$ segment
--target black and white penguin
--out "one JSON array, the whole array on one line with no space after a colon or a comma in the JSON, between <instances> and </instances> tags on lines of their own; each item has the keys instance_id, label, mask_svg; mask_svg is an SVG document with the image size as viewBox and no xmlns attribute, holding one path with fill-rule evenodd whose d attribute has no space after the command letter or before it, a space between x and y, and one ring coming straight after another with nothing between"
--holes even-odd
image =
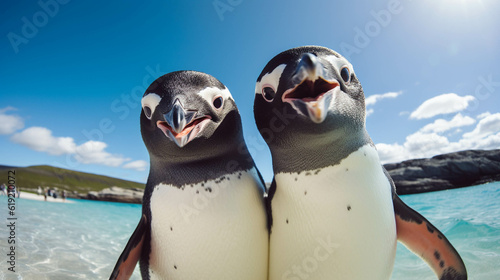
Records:
<instances>
[{"instance_id":1,"label":"black and white penguin","mask_svg":"<svg viewBox=\"0 0 500 280\"><path fill-rule=\"evenodd\" d=\"M264 68L256 82L254 110L256 123L272 154L274 178L269 191L269 207L272 212L272 223L270 239L270 280L327 279L389 279L393 268L398 240L427 262L440 279L467 279L466 269L460 256L443 234L421 215L403 203L396 194L394 183L380 162L376 149L365 128L365 104L363 90L351 64L342 56L326 47L308 46L287 50L274 57Z\"/></svg>"},{"instance_id":2,"label":"black and white penguin","mask_svg":"<svg viewBox=\"0 0 500 280\"><path fill-rule=\"evenodd\" d=\"M267 217L264 204L264 183L248 151L243 138L241 120L235 103L228 89L217 79L207 74L193 71L179 71L164 75L151 84L142 98L142 110L140 118L142 137L150 155L150 171L143 199L142 218L120 257L110 279L128 279L139 259L142 279L231 279L266 280L268 271L268 238Z\"/></svg>"}]
</instances>

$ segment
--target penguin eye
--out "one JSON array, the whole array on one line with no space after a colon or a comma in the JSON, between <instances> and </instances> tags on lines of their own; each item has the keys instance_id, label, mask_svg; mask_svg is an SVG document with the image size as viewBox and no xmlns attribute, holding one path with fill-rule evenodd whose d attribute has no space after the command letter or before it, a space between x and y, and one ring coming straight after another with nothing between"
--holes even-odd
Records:
<instances>
[{"instance_id":1,"label":"penguin eye","mask_svg":"<svg viewBox=\"0 0 500 280\"><path fill-rule=\"evenodd\" d=\"M221 108L221 107L223 103L223 99L220 95L219 97L216 97L213 101L213 106L217 109Z\"/></svg>"},{"instance_id":2,"label":"penguin eye","mask_svg":"<svg viewBox=\"0 0 500 280\"><path fill-rule=\"evenodd\" d=\"M350 81L350 72L348 68L347 67L343 67L341 70L340 74L344 82L347 83Z\"/></svg>"},{"instance_id":3,"label":"penguin eye","mask_svg":"<svg viewBox=\"0 0 500 280\"><path fill-rule=\"evenodd\" d=\"M265 100L269 102L273 101L273 100L275 97L276 93L274 89L270 87L264 87L262 91L262 94Z\"/></svg>"},{"instance_id":4,"label":"penguin eye","mask_svg":"<svg viewBox=\"0 0 500 280\"><path fill-rule=\"evenodd\" d=\"M150 107L146 106L144 106L143 109L145 116L149 119L151 119L152 113L152 111Z\"/></svg>"}]
</instances>

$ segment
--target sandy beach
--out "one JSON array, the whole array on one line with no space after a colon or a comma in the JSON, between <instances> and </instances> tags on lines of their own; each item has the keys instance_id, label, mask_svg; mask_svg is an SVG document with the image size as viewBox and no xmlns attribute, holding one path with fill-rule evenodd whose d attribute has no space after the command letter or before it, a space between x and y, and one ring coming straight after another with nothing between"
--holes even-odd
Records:
<instances>
[{"instance_id":1,"label":"sandy beach","mask_svg":"<svg viewBox=\"0 0 500 280\"><path fill-rule=\"evenodd\" d=\"M39 195L31 193L25 192L21 192L20 197L17 199L25 199L34 200L43 201L45 200L43 195ZM73 201L69 200L63 200L63 199L59 197L56 199L52 197L47 197L47 202L66 203L74 203Z\"/></svg>"}]
</instances>

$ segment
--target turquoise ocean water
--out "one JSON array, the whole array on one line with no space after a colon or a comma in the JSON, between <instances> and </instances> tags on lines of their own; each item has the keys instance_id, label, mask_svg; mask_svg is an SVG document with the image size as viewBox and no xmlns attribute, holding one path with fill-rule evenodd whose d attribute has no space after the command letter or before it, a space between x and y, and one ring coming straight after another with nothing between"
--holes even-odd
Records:
<instances>
[{"instance_id":1,"label":"turquoise ocean water","mask_svg":"<svg viewBox=\"0 0 500 280\"><path fill-rule=\"evenodd\" d=\"M9 247L8 241L9 231L7 225L8 210L6 197L0 197L0 216L4 225L0 227L0 244L1 252L0 279L107 279L118 257L140 218L141 205L74 200L72 204L53 203L18 199L16 207L16 253L15 273L8 271L7 255ZM405 202L425 216L449 238L464 259L469 272L469 279L488 280L500 280L500 182L473 187L430 193L401 196ZM437 279L425 263L398 243L397 257L392 279ZM140 279L137 268L132 279Z\"/></svg>"}]
</instances>

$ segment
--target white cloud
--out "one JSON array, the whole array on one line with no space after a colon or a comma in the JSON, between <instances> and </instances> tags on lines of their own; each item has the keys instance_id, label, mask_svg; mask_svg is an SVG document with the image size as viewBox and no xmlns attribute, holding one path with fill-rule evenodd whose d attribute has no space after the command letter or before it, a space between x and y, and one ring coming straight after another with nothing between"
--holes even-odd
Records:
<instances>
[{"instance_id":1,"label":"white cloud","mask_svg":"<svg viewBox=\"0 0 500 280\"><path fill-rule=\"evenodd\" d=\"M107 147L107 144L103 142L97 141L88 141L76 147L75 154L75 159L80 162L86 164L98 164L108 166L117 167L121 165L125 162L130 160L129 158L125 158L120 155L113 155L103 150Z\"/></svg>"},{"instance_id":2,"label":"white cloud","mask_svg":"<svg viewBox=\"0 0 500 280\"><path fill-rule=\"evenodd\" d=\"M462 133L463 131L462 129L458 128L453 131L448 133L448 136L451 136Z\"/></svg>"},{"instance_id":3,"label":"white cloud","mask_svg":"<svg viewBox=\"0 0 500 280\"><path fill-rule=\"evenodd\" d=\"M96 164L114 167L117 167L131 160L120 155L115 155L105 151L107 144L99 141L89 141L77 146L73 138L69 137L56 137L52 135L52 131L43 127L31 127L11 136L11 141L20 144L36 151L43 152L53 155L65 155L63 154L73 155L76 160L77 161L84 164ZM145 165L141 165L140 160L126 164L123 168L135 169L142 171L145 169Z\"/></svg>"},{"instance_id":4,"label":"white cloud","mask_svg":"<svg viewBox=\"0 0 500 280\"><path fill-rule=\"evenodd\" d=\"M476 121L472 118L468 116L464 116L459 113L458 114L454 116L452 120L448 121L444 119L438 119L436 120L432 123L428 124L421 129L420 128L420 132L427 133L431 132L430 133L434 132L436 133L440 133L459 127L471 125L475 123Z\"/></svg>"},{"instance_id":5,"label":"white cloud","mask_svg":"<svg viewBox=\"0 0 500 280\"><path fill-rule=\"evenodd\" d=\"M475 99L474 97L469 95L461 97L454 93L447 93L429 99L425 101L414 111L410 115L410 119L424 119L433 117L437 115L453 113L461 111L467 108L470 102Z\"/></svg>"},{"instance_id":6,"label":"white cloud","mask_svg":"<svg viewBox=\"0 0 500 280\"><path fill-rule=\"evenodd\" d=\"M402 94L402 91L398 91L400 92L387 92L389 93L371 95L367 97L366 96L365 102L366 106L374 105L374 104L383 99L390 98L395 98Z\"/></svg>"},{"instance_id":7,"label":"white cloud","mask_svg":"<svg viewBox=\"0 0 500 280\"><path fill-rule=\"evenodd\" d=\"M478 140L479 141L473 141L470 145L471 149L499 149L500 147L500 132L495 134L494 134Z\"/></svg>"},{"instance_id":8,"label":"white cloud","mask_svg":"<svg viewBox=\"0 0 500 280\"><path fill-rule=\"evenodd\" d=\"M138 160L127 163L122 167L128 169L133 169L138 171L142 171L146 170L147 165L148 165L146 161L142 160Z\"/></svg>"},{"instance_id":9,"label":"white cloud","mask_svg":"<svg viewBox=\"0 0 500 280\"><path fill-rule=\"evenodd\" d=\"M403 146L396 143L395 144L391 144L379 143L380 144L376 144L376 146L380 159L382 163L388 163L399 162L410 158L410 155L408 155L407 151Z\"/></svg>"},{"instance_id":10,"label":"white cloud","mask_svg":"<svg viewBox=\"0 0 500 280\"><path fill-rule=\"evenodd\" d=\"M483 113L482 113L477 116L476 118L478 119L482 119L486 117L491 115L492 114L488 111Z\"/></svg>"},{"instance_id":11,"label":"white cloud","mask_svg":"<svg viewBox=\"0 0 500 280\"><path fill-rule=\"evenodd\" d=\"M450 144L446 137L433 133L428 133L416 132L416 133L409 135L403 145L397 144L386 144L382 143L376 144L380 159L382 163L386 163L397 162L409 159L431 157L438 154L449 152Z\"/></svg>"},{"instance_id":12,"label":"white cloud","mask_svg":"<svg viewBox=\"0 0 500 280\"><path fill-rule=\"evenodd\" d=\"M49 154L54 155L70 154L75 152L76 146L72 138L68 137L54 137L49 129L42 127L31 127L26 129L21 132L15 134L10 138L14 142L20 144L36 151L45 152Z\"/></svg>"},{"instance_id":13,"label":"white cloud","mask_svg":"<svg viewBox=\"0 0 500 280\"><path fill-rule=\"evenodd\" d=\"M0 114L4 114L6 112L10 111L14 111L18 110L16 108L11 106L7 106L7 107L0 109Z\"/></svg>"},{"instance_id":14,"label":"white cloud","mask_svg":"<svg viewBox=\"0 0 500 280\"><path fill-rule=\"evenodd\" d=\"M500 113L487 115L477 123L476 127L470 132L463 134L461 139L455 142L450 142L448 138L439 134L448 130L441 122L428 124L423 128L416 132L406 137L405 143L401 145L397 143L391 144L380 143L376 145L382 163L396 162L408 159L419 158L425 158L440 154L471 149L500 149ZM471 123L471 120L458 114L450 121L442 120L451 126L466 123Z\"/></svg>"},{"instance_id":15,"label":"white cloud","mask_svg":"<svg viewBox=\"0 0 500 280\"><path fill-rule=\"evenodd\" d=\"M395 98L402 94L402 91L398 91L400 92L389 92L382 94L377 94L366 97L365 102L366 107L374 105L379 101L383 99L390 98ZM374 113L374 109L370 108L369 110L367 107L366 112L366 118Z\"/></svg>"},{"instance_id":16,"label":"white cloud","mask_svg":"<svg viewBox=\"0 0 500 280\"><path fill-rule=\"evenodd\" d=\"M500 113L495 113L497 114L491 114L481 119L476 127L472 132L466 133L463 135L465 139L475 139L487 137L495 133L500 131Z\"/></svg>"},{"instance_id":17,"label":"white cloud","mask_svg":"<svg viewBox=\"0 0 500 280\"><path fill-rule=\"evenodd\" d=\"M449 143L448 139L444 136L439 135L436 133L427 133L417 132L410 135L406 138L406 142L404 144L405 148L412 157L417 158L431 157L432 156L440 153L448 147Z\"/></svg>"},{"instance_id":18,"label":"white cloud","mask_svg":"<svg viewBox=\"0 0 500 280\"><path fill-rule=\"evenodd\" d=\"M374 110L375 109L367 109L366 112L366 117L367 117L372 114L373 114Z\"/></svg>"},{"instance_id":19,"label":"white cloud","mask_svg":"<svg viewBox=\"0 0 500 280\"><path fill-rule=\"evenodd\" d=\"M0 110L0 135L6 135L11 134L18 130L22 129L24 127L24 123L21 117L18 116L5 114L8 111L15 110L15 108L9 106Z\"/></svg>"}]
</instances>

